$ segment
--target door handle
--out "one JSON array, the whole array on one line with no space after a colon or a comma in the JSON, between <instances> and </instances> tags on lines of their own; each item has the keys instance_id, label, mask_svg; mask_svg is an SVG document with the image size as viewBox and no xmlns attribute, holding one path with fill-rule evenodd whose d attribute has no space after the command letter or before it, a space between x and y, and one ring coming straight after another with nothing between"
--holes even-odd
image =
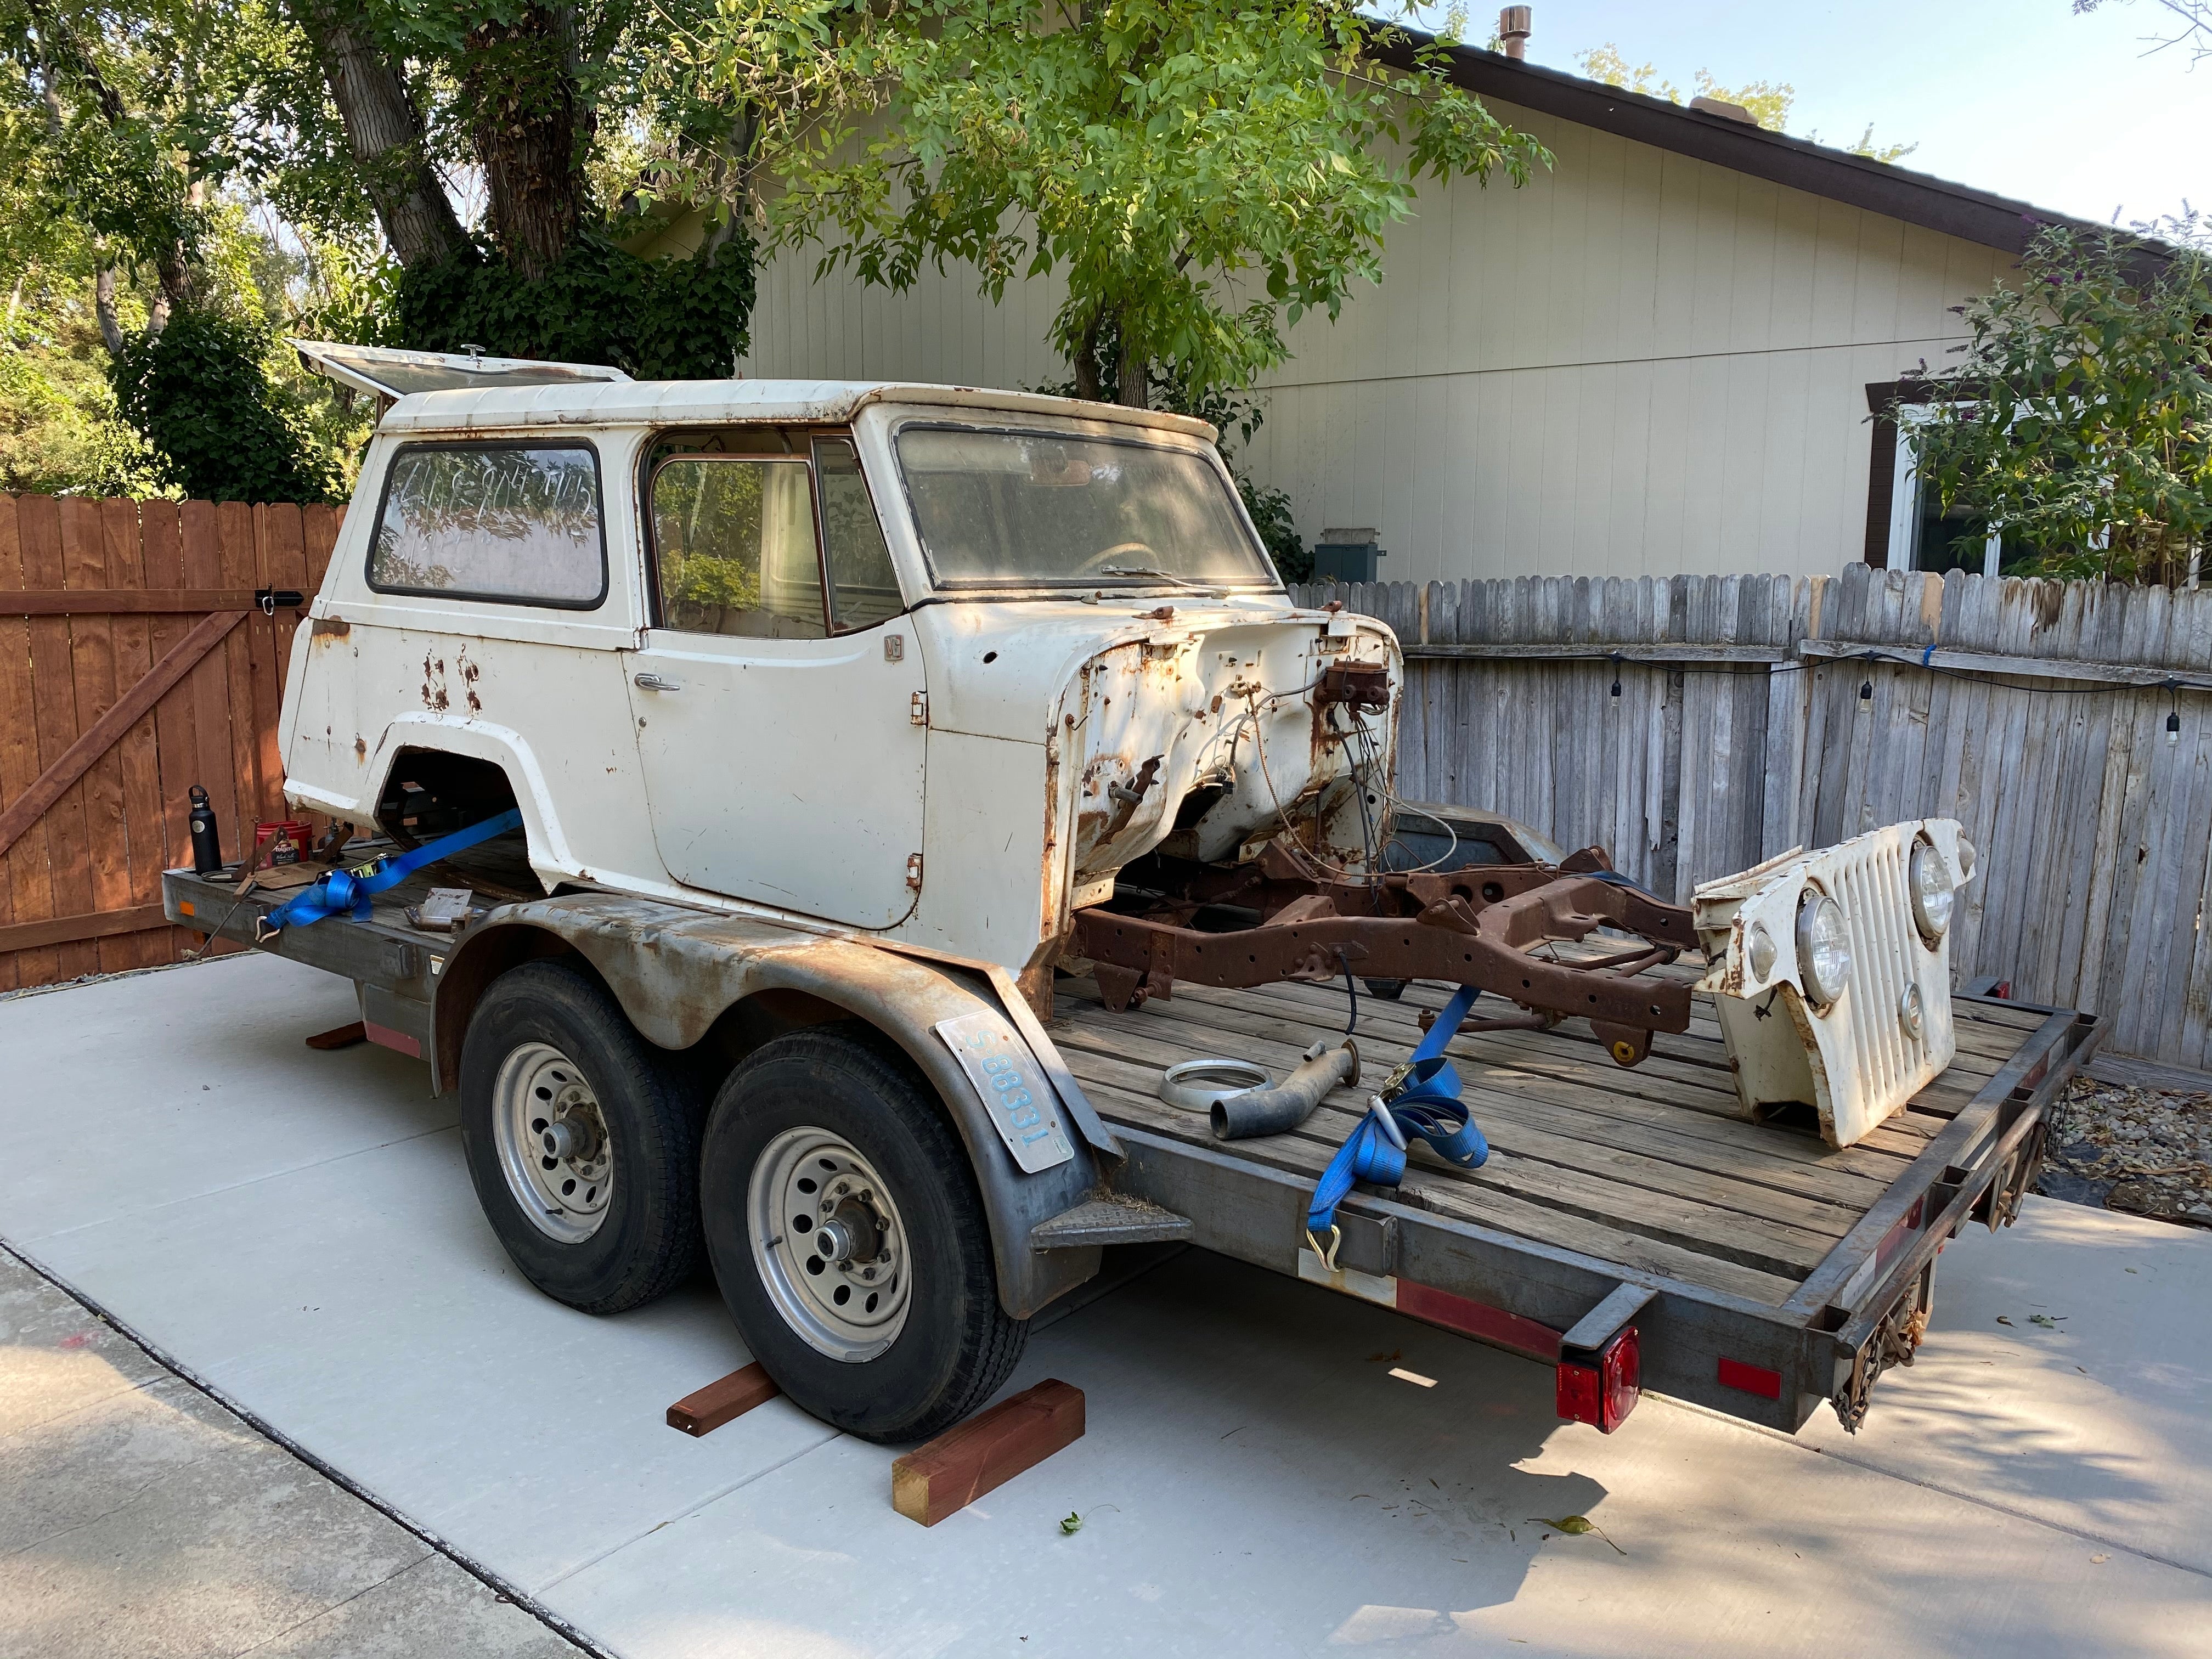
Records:
<instances>
[{"instance_id":1,"label":"door handle","mask_svg":"<svg viewBox=\"0 0 2212 1659\"><path fill-rule=\"evenodd\" d=\"M642 672L634 675L634 684L643 690L673 693L682 690L681 682L647 672Z\"/></svg>"}]
</instances>

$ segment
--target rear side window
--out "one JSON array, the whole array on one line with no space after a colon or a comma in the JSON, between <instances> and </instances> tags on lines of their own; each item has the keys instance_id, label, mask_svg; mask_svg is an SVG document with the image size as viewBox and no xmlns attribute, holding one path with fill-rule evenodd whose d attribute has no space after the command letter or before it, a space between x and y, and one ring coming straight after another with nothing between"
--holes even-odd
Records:
<instances>
[{"instance_id":1,"label":"rear side window","mask_svg":"<svg viewBox=\"0 0 2212 1659\"><path fill-rule=\"evenodd\" d=\"M369 556L368 584L375 591L478 599L575 609L595 608L606 594L606 564L597 457L587 446L551 443L475 443L410 446L394 456Z\"/></svg>"}]
</instances>

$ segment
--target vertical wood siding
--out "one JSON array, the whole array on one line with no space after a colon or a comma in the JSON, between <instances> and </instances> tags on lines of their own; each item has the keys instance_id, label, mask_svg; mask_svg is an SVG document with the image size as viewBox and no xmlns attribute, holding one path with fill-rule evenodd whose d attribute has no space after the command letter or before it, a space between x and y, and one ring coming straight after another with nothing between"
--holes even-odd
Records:
<instances>
[{"instance_id":1,"label":"vertical wood siding","mask_svg":"<svg viewBox=\"0 0 2212 1659\"><path fill-rule=\"evenodd\" d=\"M1408 652L1408 690L1401 714L1399 792L1406 798L1490 807L1528 822L1569 847L1603 844L1624 872L1672 896L1797 844L1820 846L1905 817L1954 816L1982 855L1955 921L1953 961L1960 975L2009 978L2019 997L2094 1010L2112 1019L2111 1048L2185 1066L2212 1067L2212 592L1878 571L1858 565L1840 577L1546 578L1302 589L1310 604L1334 597L1394 626ZM2051 674L1819 655L1822 646L1967 652L2051 664ZM2117 667L2182 683L2132 687L2097 675ZM1613 661L1615 649L1661 659Z\"/></svg>"},{"instance_id":2,"label":"vertical wood siding","mask_svg":"<svg viewBox=\"0 0 2212 1659\"><path fill-rule=\"evenodd\" d=\"M1827 574L1863 557L1872 433L1864 391L1926 361L1940 366L1963 331L1949 308L2000 278L2012 256L1502 103L1495 112L1551 147L1558 166L1525 188L1432 184L1389 240L1383 287L1358 292L1335 321L1311 316L1289 333L1293 359L1261 386L1267 420L1239 463L1291 495L1299 532L1310 542L1334 526L1378 526L1394 580L1466 579L1547 572L1620 576L1714 570ZM908 295L866 289L843 272L816 283L815 249L765 264L744 372L755 375L900 379L1024 388L1066 378L1045 335L1063 290L1056 281L1014 282L994 308L965 265L927 273Z\"/></svg>"}]
</instances>

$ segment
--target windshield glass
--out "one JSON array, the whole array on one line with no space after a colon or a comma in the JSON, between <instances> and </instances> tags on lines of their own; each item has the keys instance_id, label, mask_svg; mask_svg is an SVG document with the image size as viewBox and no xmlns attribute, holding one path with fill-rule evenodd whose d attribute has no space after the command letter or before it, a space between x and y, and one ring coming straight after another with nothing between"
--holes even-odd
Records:
<instances>
[{"instance_id":1,"label":"windshield glass","mask_svg":"<svg viewBox=\"0 0 2212 1659\"><path fill-rule=\"evenodd\" d=\"M1274 586L1276 578L1247 528L1227 483L1203 456L1189 451L1078 434L909 426L899 433L895 444L919 533L936 580L942 585L1139 585L1160 581Z\"/></svg>"}]
</instances>

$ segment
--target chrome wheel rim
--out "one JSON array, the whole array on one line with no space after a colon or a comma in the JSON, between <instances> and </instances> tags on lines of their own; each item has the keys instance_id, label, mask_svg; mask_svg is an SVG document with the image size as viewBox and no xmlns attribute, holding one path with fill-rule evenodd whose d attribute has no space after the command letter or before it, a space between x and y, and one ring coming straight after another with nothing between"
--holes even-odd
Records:
<instances>
[{"instance_id":1,"label":"chrome wheel rim","mask_svg":"<svg viewBox=\"0 0 2212 1659\"><path fill-rule=\"evenodd\" d=\"M911 1262L907 1233L896 1201L870 1161L842 1138L816 1127L786 1129L771 1141L756 1163L749 1182L746 1211L752 1257L764 1288L785 1322L815 1350L845 1363L866 1362L889 1349L902 1329L911 1301Z\"/></svg>"},{"instance_id":2,"label":"chrome wheel rim","mask_svg":"<svg viewBox=\"0 0 2212 1659\"><path fill-rule=\"evenodd\" d=\"M605 1220L614 1180L612 1149L604 1113L580 1068L550 1043L531 1042L518 1046L504 1060L495 1083L493 1126L499 1161L515 1205L538 1231L558 1243L574 1244L591 1238Z\"/></svg>"}]
</instances>

